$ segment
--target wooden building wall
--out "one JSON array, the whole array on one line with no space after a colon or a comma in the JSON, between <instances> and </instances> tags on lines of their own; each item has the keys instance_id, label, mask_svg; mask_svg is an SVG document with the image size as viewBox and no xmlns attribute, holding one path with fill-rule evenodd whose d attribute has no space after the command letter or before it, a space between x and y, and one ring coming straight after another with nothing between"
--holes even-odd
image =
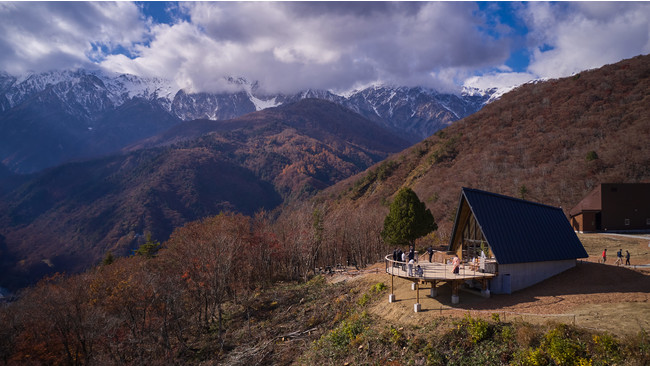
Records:
<instances>
[{"instance_id":1,"label":"wooden building wall","mask_svg":"<svg viewBox=\"0 0 650 366\"><path fill-rule=\"evenodd\" d=\"M602 184L602 197L601 230L650 230L650 184Z\"/></svg>"},{"instance_id":2,"label":"wooden building wall","mask_svg":"<svg viewBox=\"0 0 650 366\"><path fill-rule=\"evenodd\" d=\"M597 221L596 217L598 213L596 212L582 212L582 213L571 218L571 224L574 230L580 232L591 232L599 230L598 228Z\"/></svg>"}]
</instances>

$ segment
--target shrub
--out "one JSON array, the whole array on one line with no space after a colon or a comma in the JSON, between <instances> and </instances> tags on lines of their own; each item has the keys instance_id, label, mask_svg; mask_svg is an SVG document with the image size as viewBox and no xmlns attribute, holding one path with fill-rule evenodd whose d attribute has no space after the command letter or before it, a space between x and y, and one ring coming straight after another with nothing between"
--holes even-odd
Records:
<instances>
[{"instance_id":1,"label":"shrub","mask_svg":"<svg viewBox=\"0 0 650 366\"><path fill-rule=\"evenodd\" d=\"M586 155L586 161L590 161L597 160L599 158L597 153L596 152L592 150L593 151L589 151Z\"/></svg>"},{"instance_id":2,"label":"shrub","mask_svg":"<svg viewBox=\"0 0 650 366\"><path fill-rule=\"evenodd\" d=\"M492 318L492 321L496 322L494 323L499 323L500 321L500 317L498 313L492 313L491 318Z\"/></svg>"},{"instance_id":3,"label":"shrub","mask_svg":"<svg viewBox=\"0 0 650 366\"><path fill-rule=\"evenodd\" d=\"M375 293L379 293L387 289L387 287L383 282L379 282L371 287L371 291L372 291Z\"/></svg>"},{"instance_id":4,"label":"shrub","mask_svg":"<svg viewBox=\"0 0 650 366\"><path fill-rule=\"evenodd\" d=\"M361 314L355 313L347 319L342 321L337 327L321 338L321 342L326 342L331 344L335 348L339 350L345 350L351 342L357 339L367 328L368 317L365 312Z\"/></svg>"},{"instance_id":5,"label":"shrub","mask_svg":"<svg viewBox=\"0 0 650 366\"><path fill-rule=\"evenodd\" d=\"M357 303L361 306L364 306L369 302L371 298L369 294L367 293L365 293L358 301Z\"/></svg>"},{"instance_id":6,"label":"shrub","mask_svg":"<svg viewBox=\"0 0 650 366\"><path fill-rule=\"evenodd\" d=\"M468 331L471 341L475 344L480 342L488 338L489 334L489 324L487 321L477 318L473 318L467 314L468 327Z\"/></svg>"},{"instance_id":7,"label":"shrub","mask_svg":"<svg viewBox=\"0 0 650 366\"><path fill-rule=\"evenodd\" d=\"M523 323L516 327L516 342L520 345L524 347L532 347L538 345L539 339L538 332L532 325L527 323Z\"/></svg>"},{"instance_id":8,"label":"shrub","mask_svg":"<svg viewBox=\"0 0 650 366\"><path fill-rule=\"evenodd\" d=\"M513 362L514 365L531 366L539 366L548 365L549 361L543 351L539 348L534 349L530 348L526 348L516 353Z\"/></svg>"},{"instance_id":9,"label":"shrub","mask_svg":"<svg viewBox=\"0 0 650 366\"><path fill-rule=\"evenodd\" d=\"M593 335L594 351L594 356L605 364L615 364L621 362L621 355L619 342L611 335L606 333L602 335Z\"/></svg>"},{"instance_id":10,"label":"shrub","mask_svg":"<svg viewBox=\"0 0 650 366\"><path fill-rule=\"evenodd\" d=\"M391 343L392 343L401 347L404 345L405 341L405 337L401 330L395 328L391 326L390 331L389 329L390 339Z\"/></svg>"},{"instance_id":11,"label":"shrub","mask_svg":"<svg viewBox=\"0 0 650 366\"><path fill-rule=\"evenodd\" d=\"M574 365L582 359L585 353L585 349L584 345L570 338L568 332L568 327L562 324L546 333L545 338L542 343L542 348L556 364L563 365Z\"/></svg>"},{"instance_id":12,"label":"shrub","mask_svg":"<svg viewBox=\"0 0 650 366\"><path fill-rule=\"evenodd\" d=\"M424 348L423 351L426 357L426 361L427 365L447 365L447 360L444 354L432 343L428 343Z\"/></svg>"}]
</instances>

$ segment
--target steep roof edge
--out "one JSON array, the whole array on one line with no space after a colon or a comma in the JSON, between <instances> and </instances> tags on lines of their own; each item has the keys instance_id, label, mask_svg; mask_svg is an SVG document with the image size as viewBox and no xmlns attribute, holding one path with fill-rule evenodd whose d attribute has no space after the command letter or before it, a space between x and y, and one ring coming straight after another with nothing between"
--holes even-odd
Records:
<instances>
[{"instance_id":1,"label":"steep roof edge","mask_svg":"<svg viewBox=\"0 0 650 366\"><path fill-rule=\"evenodd\" d=\"M548 205L540 203L533 201L526 200L514 197L504 195L472 188L463 187L461 192L464 196L466 191L468 191L488 195L494 196L499 198L511 200L526 204L535 205L551 209L554 209L562 211L562 208L555 206Z\"/></svg>"},{"instance_id":2,"label":"steep roof edge","mask_svg":"<svg viewBox=\"0 0 650 366\"><path fill-rule=\"evenodd\" d=\"M459 219L461 212L461 207L463 199L467 200L466 199L463 189L466 187L462 187L459 197L458 203L451 234L450 237L448 247L448 251L452 249L454 239L457 232L457 230L459 223ZM470 209L471 211L471 206Z\"/></svg>"},{"instance_id":3,"label":"steep roof edge","mask_svg":"<svg viewBox=\"0 0 650 366\"><path fill-rule=\"evenodd\" d=\"M598 184L595 188L584 197L577 205L572 208L569 212L570 218L580 214L585 211L600 211L602 208L601 194L602 188L602 184Z\"/></svg>"}]
</instances>

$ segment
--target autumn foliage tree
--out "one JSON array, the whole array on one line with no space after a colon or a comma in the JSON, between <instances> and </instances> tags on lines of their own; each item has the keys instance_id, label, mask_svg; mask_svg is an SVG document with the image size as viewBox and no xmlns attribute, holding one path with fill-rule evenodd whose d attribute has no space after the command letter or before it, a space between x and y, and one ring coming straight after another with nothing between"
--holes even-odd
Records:
<instances>
[{"instance_id":1,"label":"autumn foliage tree","mask_svg":"<svg viewBox=\"0 0 650 366\"><path fill-rule=\"evenodd\" d=\"M250 223L248 219L241 215L220 214L220 215L189 224L173 233L169 241L167 253L174 261L176 269L180 274L182 287L188 297L188 304L195 315L197 323L207 329L215 324L221 336L223 329L223 316L222 305L238 287L244 287L248 279L244 270L248 267L244 263L251 260L250 253L246 252L246 242L250 236Z\"/></svg>"}]
</instances>

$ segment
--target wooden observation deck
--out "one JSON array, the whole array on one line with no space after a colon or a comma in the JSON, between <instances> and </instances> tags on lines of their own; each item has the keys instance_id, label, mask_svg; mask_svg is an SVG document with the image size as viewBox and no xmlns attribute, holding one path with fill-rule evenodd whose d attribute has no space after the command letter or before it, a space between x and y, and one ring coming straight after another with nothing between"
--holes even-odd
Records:
<instances>
[{"instance_id":1,"label":"wooden observation deck","mask_svg":"<svg viewBox=\"0 0 650 366\"><path fill-rule=\"evenodd\" d=\"M452 303L455 304L459 303L458 291L463 282L470 280L481 282L483 290L481 292L483 296L489 297L490 293L487 284L489 280L497 275L488 271L482 271L476 266L461 263L458 274L452 273L453 266L451 264L423 261L414 262L411 274L409 271L408 264L400 261L394 261L391 254L385 257L385 269L387 274L391 275L391 293L389 296L389 302L395 302L395 296L393 292L394 278L396 276L413 282L412 289L417 291L416 303L413 310L420 312L419 295L420 284L431 283L430 296L433 297L437 296L437 286L439 282L447 282L451 284L452 288ZM422 270L420 274L416 269L418 264Z\"/></svg>"}]
</instances>

